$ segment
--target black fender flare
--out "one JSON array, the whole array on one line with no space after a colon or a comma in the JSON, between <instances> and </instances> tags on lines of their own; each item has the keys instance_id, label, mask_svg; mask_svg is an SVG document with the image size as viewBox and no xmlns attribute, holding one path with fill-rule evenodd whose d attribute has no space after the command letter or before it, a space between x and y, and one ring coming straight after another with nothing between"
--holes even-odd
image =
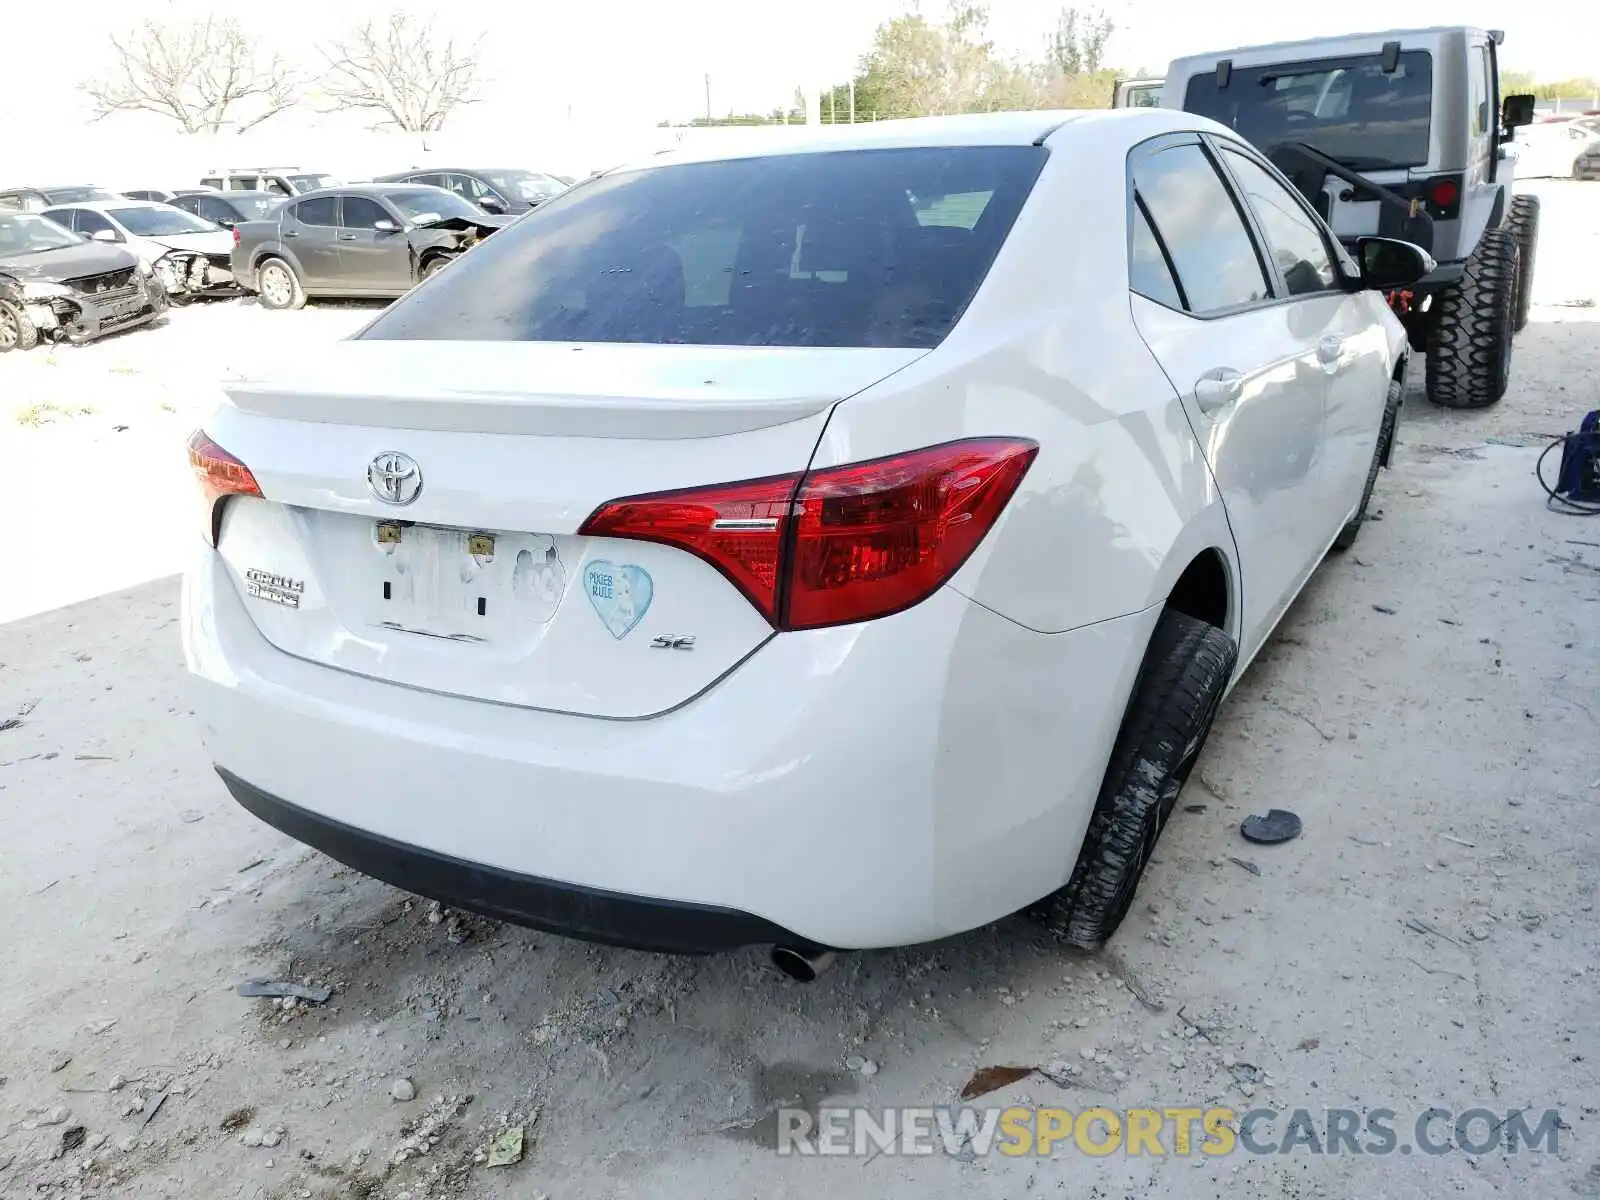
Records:
<instances>
[{"instance_id":1,"label":"black fender flare","mask_svg":"<svg viewBox=\"0 0 1600 1200\"><path fill-rule=\"evenodd\" d=\"M1501 226L1506 216L1508 188L1504 183L1499 183L1496 189L1496 195L1486 228L1497 228Z\"/></svg>"}]
</instances>

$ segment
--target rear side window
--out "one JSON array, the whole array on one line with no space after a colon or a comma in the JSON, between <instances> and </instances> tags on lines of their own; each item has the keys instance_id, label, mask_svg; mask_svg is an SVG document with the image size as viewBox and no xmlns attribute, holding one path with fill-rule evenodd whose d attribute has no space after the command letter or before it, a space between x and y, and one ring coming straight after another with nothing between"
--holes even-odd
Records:
<instances>
[{"instance_id":1,"label":"rear side window","mask_svg":"<svg viewBox=\"0 0 1600 1200\"><path fill-rule=\"evenodd\" d=\"M1182 309L1184 304L1165 251L1156 237L1141 202L1135 201L1132 218L1133 224L1130 249L1130 287L1135 293L1174 309Z\"/></svg>"},{"instance_id":2,"label":"rear side window","mask_svg":"<svg viewBox=\"0 0 1600 1200\"><path fill-rule=\"evenodd\" d=\"M493 237L382 315L363 336L378 339L521 340L740 345L927 348L943 339L975 294L1045 162L1044 148L1004 146L840 151L675 165L604 176L555 199Z\"/></svg>"},{"instance_id":3,"label":"rear side window","mask_svg":"<svg viewBox=\"0 0 1600 1200\"><path fill-rule=\"evenodd\" d=\"M294 206L293 215L298 222L305 225L331 227L338 225L337 210L338 198L334 196L323 196L302 201Z\"/></svg>"},{"instance_id":4,"label":"rear side window","mask_svg":"<svg viewBox=\"0 0 1600 1200\"><path fill-rule=\"evenodd\" d=\"M1211 160L1198 144L1186 143L1157 150L1135 159L1133 174L1136 190L1172 263L1191 312L1203 314L1265 300L1271 295L1268 282L1247 226Z\"/></svg>"}]
</instances>

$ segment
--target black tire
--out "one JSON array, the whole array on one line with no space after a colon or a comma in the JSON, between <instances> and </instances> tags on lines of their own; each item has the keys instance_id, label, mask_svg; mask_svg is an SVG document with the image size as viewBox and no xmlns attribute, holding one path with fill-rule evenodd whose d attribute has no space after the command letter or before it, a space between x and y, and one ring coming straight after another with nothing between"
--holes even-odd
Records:
<instances>
[{"instance_id":1,"label":"black tire","mask_svg":"<svg viewBox=\"0 0 1600 1200\"><path fill-rule=\"evenodd\" d=\"M304 307L306 300L305 292L292 266L286 260L276 257L268 257L261 262L256 270L257 293L262 307L273 310L299 309Z\"/></svg>"},{"instance_id":2,"label":"black tire","mask_svg":"<svg viewBox=\"0 0 1600 1200\"><path fill-rule=\"evenodd\" d=\"M1130 909L1140 877L1206 739L1237 659L1237 645L1223 630L1170 608L1162 615L1145 654L1080 852L1068 884L1033 907L1032 914L1070 945L1087 950L1097 949L1114 933Z\"/></svg>"},{"instance_id":3,"label":"black tire","mask_svg":"<svg viewBox=\"0 0 1600 1200\"><path fill-rule=\"evenodd\" d=\"M30 350L38 344L40 337L38 328L22 309L8 302L0 301L0 352L11 350Z\"/></svg>"},{"instance_id":4,"label":"black tire","mask_svg":"<svg viewBox=\"0 0 1600 1200\"><path fill-rule=\"evenodd\" d=\"M1353 546L1364 522L1380 468L1388 465L1396 437L1400 409L1403 401L1403 385L1400 379L1392 379L1390 384L1379 434L1359 506L1353 516L1343 527L1332 544L1333 551L1342 553Z\"/></svg>"},{"instance_id":5,"label":"black tire","mask_svg":"<svg viewBox=\"0 0 1600 1200\"><path fill-rule=\"evenodd\" d=\"M1518 250L1515 235L1506 226L1486 230L1467 262L1460 282L1436 295L1434 322L1428 339L1426 381L1428 399L1443 407L1462 409L1488 407L1503 398L1509 381L1512 335L1515 315Z\"/></svg>"},{"instance_id":6,"label":"black tire","mask_svg":"<svg viewBox=\"0 0 1600 1200\"><path fill-rule=\"evenodd\" d=\"M1519 195L1512 198L1507 225L1515 236L1518 244L1519 260L1517 279L1517 302L1513 331L1520 332L1529 321L1540 216L1540 201L1537 196Z\"/></svg>"},{"instance_id":7,"label":"black tire","mask_svg":"<svg viewBox=\"0 0 1600 1200\"><path fill-rule=\"evenodd\" d=\"M422 267L419 277L419 281L426 280L439 273L452 261L448 255L438 255L426 262Z\"/></svg>"}]
</instances>

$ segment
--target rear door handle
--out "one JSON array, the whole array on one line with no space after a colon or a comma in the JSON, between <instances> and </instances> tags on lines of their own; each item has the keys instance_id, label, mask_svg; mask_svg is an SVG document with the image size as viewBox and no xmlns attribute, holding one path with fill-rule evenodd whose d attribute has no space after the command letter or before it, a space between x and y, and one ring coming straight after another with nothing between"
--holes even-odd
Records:
<instances>
[{"instance_id":1,"label":"rear door handle","mask_svg":"<svg viewBox=\"0 0 1600 1200\"><path fill-rule=\"evenodd\" d=\"M299 235L297 231L291 230L286 230L282 232L282 237L287 238L297 238Z\"/></svg>"},{"instance_id":2,"label":"rear door handle","mask_svg":"<svg viewBox=\"0 0 1600 1200\"><path fill-rule=\"evenodd\" d=\"M1320 363L1327 367L1333 367L1338 365L1341 359L1342 351L1342 339L1335 336L1329 335L1320 339L1317 346L1317 357Z\"/></svg>"},{"instance_id":3,"label":"rear door handle","mask_svg":"<svg viewBox=\"0 0 1600 1200\"><path fill-rule=\"evenodd\" d=\"M1230 405L1239 399L1243 390L1243 378L1239 371L1230 368L1217 368L1203 374L1195 384L1194 393L1197 405L1204 414L1214 414Z\"/></svg>"}]
</instances>

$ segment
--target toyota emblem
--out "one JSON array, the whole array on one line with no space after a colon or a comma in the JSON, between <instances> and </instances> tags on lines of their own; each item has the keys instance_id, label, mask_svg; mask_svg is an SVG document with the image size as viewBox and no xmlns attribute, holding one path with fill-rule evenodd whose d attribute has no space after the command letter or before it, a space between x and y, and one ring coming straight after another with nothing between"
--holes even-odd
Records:
<instances>
[{"instance_id":1,"label":"toyota emblem","mask_svg":"<svg viewBox=\"0 0 1600 1200\"><path fill-rule=\"evenodd\" d=\"M385 451L374 458L369 466L367 474L370 489L376 498L388 504L398 506L410 505L422 491L422 477L419 465L408 455L394 451Z\"/></svg>"}]
</instances>

